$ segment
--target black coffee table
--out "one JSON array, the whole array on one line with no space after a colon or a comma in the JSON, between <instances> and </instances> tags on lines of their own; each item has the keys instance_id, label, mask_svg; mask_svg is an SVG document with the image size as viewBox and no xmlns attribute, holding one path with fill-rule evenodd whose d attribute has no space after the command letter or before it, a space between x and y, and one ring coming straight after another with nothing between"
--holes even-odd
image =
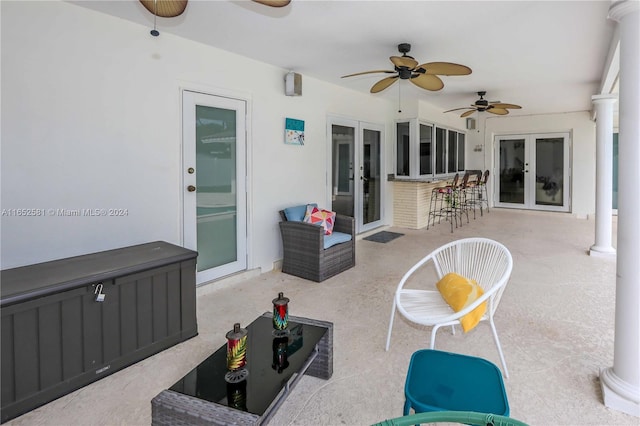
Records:
<instances>
[{"instance_id":1,"label":"black coffee table","mask_svg":"<svg viewBox=\"0 0 640 426\"><path fill-rule=\"evenodd\" d=\"M247 379L237 383L228 383L225 379L226 369L226 343L194 369L167 390L163 391L152 400L152 425L229 425L233 424L256 425L266 423L276 411L303 374L328 380L333 374L333 323L294 316L289 316L288 337L274 337L271 313L265 313L247 326Z\"/></svg>"}]
</instances>

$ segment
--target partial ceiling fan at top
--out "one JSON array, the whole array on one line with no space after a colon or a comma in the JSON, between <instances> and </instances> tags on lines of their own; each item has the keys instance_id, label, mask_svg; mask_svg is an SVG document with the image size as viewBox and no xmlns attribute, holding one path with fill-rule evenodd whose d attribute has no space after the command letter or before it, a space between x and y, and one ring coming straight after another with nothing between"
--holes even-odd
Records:
<instances>
[{"instance_id":1,"label":"partial ceiling fan at top","mask_svg":"<svg viewBox=\"0 0 640 426\"><path fill-rule=\"evenodd\" d=\"M411 49L410 43L402 43L398 45L398 50L403 56L393 56L389 58L394 66L394 70L375 70L356 73L343 76L340 78L344 78L373 73L386 73L395 75L382 79L372 86L370 93L378 93L390 86L398 80L408 80L420 88L433 91L441 90L444 86L443 81L437 76L466 75L471 74L472 70L467 66L446 62L432 62L419 65L415 59L407 54Z\"/></svg>"},{"instance_id":2,"label":"partial ceiling fan at top","mask_svg":"<svg viewBox=\"0 0 640 426\"><path fill-rule=\"evenodd\" d=\"M187 7L188 0L140 0L143 6L151 13L159 17L175 17L181 15ZM288 5L291 0L251 0L257 3L272 7L283 7Z\"/></svg>"},{"instance_id":3,"label":"partial ceiling fan at top","mask_svg":"<svg viewBox=\"0 0 640 426\"><path fill-rule=\"evenodd\" d=\"M490 102L484 99L487 91L480 91L476 93L480 96L480 99L476 100L474 104L469 107L458 108L445 111L443 113L462 110L468 110L460 115L460 117L466 117L477 111L482 112L486 111L487 112L498 115L505 115L509 114L508 109L521 109L521 106L513 104L505 103L498 101L494 101Z\"/></svg>"},{"instance_id":4,"label":"partial ceiling fan at top","mask_svg":"<svg viewBox=\"0 0 640 426\"><path fill-rule=\"evenodd\" d=\"M156 16L161 17L165 17L169 18L178 16L182 14L186 8L188 0L140 0L141 4L150 12Z\"/></svg>"},{"instance_id":5,"label":"partial ceiling fan at top","mask_svg":"<svg viewBox=\"0 0 640 426\"><path fill-rule=\"evenodd\" d=\"M159 36L160 34L156 27L156 17L162 17L169 18L176 17L182 14L186 8L188 0L139 0L142 5L150 12L154 15L154 28L150 32L151 35L155 37ZM282 7L287 6L290 2L290 0L251 0L257 3L272 7Z\"/></svg>"},{"instance_id":6,"label":"partial ceiling fan at top","mask_svg":"<svg viewBox=\"0 0 640 426\"><path fill-rule=\"evenodd\" d=\"M282 7L287 6L290 2L292 0L251 0L253 1L267 6L274 7Z\"/></svg>"}]
</instances>

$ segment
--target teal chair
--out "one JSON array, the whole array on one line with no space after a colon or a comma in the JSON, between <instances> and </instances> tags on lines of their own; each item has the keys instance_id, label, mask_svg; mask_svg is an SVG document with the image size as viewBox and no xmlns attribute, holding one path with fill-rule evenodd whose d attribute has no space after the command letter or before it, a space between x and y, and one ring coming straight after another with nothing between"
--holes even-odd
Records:
<instances>
[{"instance_id":1,"label":"teal chair","mask_svg":"<svg viewBox=\"0 0 640 426\"><path fill-rule=\"evenodd\" d=\"M458 411L488 413L504 416L509 416L509 406L501 372L496 365L482 358L429 349L415 351L411 357L405 385L405 403L403 413L407 417L412 409L417 413L441 411Z\"/></svg>"}]
</instances>

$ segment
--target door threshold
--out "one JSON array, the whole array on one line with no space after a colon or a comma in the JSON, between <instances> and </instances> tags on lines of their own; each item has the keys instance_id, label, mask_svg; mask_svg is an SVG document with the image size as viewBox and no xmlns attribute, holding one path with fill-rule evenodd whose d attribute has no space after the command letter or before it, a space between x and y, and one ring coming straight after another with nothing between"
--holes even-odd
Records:
<instances>
[{"instance_id":1,"label":"door threshold","mask_svg":"<svg viewBox=\"0 0 640 426\"><path fill-rule=\"evenodd\" d=\"M262 273L260 267L255 269L242 271L220 278L208 281L197 285L196 292L197 297L207 295L218 290L232 287L238 283L258 276Z\"/></svg>"}]
</instances>

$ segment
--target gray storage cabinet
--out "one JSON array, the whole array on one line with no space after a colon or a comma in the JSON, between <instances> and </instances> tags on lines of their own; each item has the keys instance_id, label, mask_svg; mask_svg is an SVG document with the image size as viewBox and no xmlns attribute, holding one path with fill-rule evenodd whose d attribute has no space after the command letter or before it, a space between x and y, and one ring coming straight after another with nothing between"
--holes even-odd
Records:
<instances>
[{"instance_id":1,"label":"gray storage cabinet","mask_svg":"<svg viewBox=\"0 0 640 426\"><path fill-rule=\"evenodd\" d=\"M1 327L1 417L2 423L185 340L197 335L195 269L197 252L159 241L1 271L0 295ZM101 302L96 300L100 283L105 298Z\"/></svg>"}]
</instances>

